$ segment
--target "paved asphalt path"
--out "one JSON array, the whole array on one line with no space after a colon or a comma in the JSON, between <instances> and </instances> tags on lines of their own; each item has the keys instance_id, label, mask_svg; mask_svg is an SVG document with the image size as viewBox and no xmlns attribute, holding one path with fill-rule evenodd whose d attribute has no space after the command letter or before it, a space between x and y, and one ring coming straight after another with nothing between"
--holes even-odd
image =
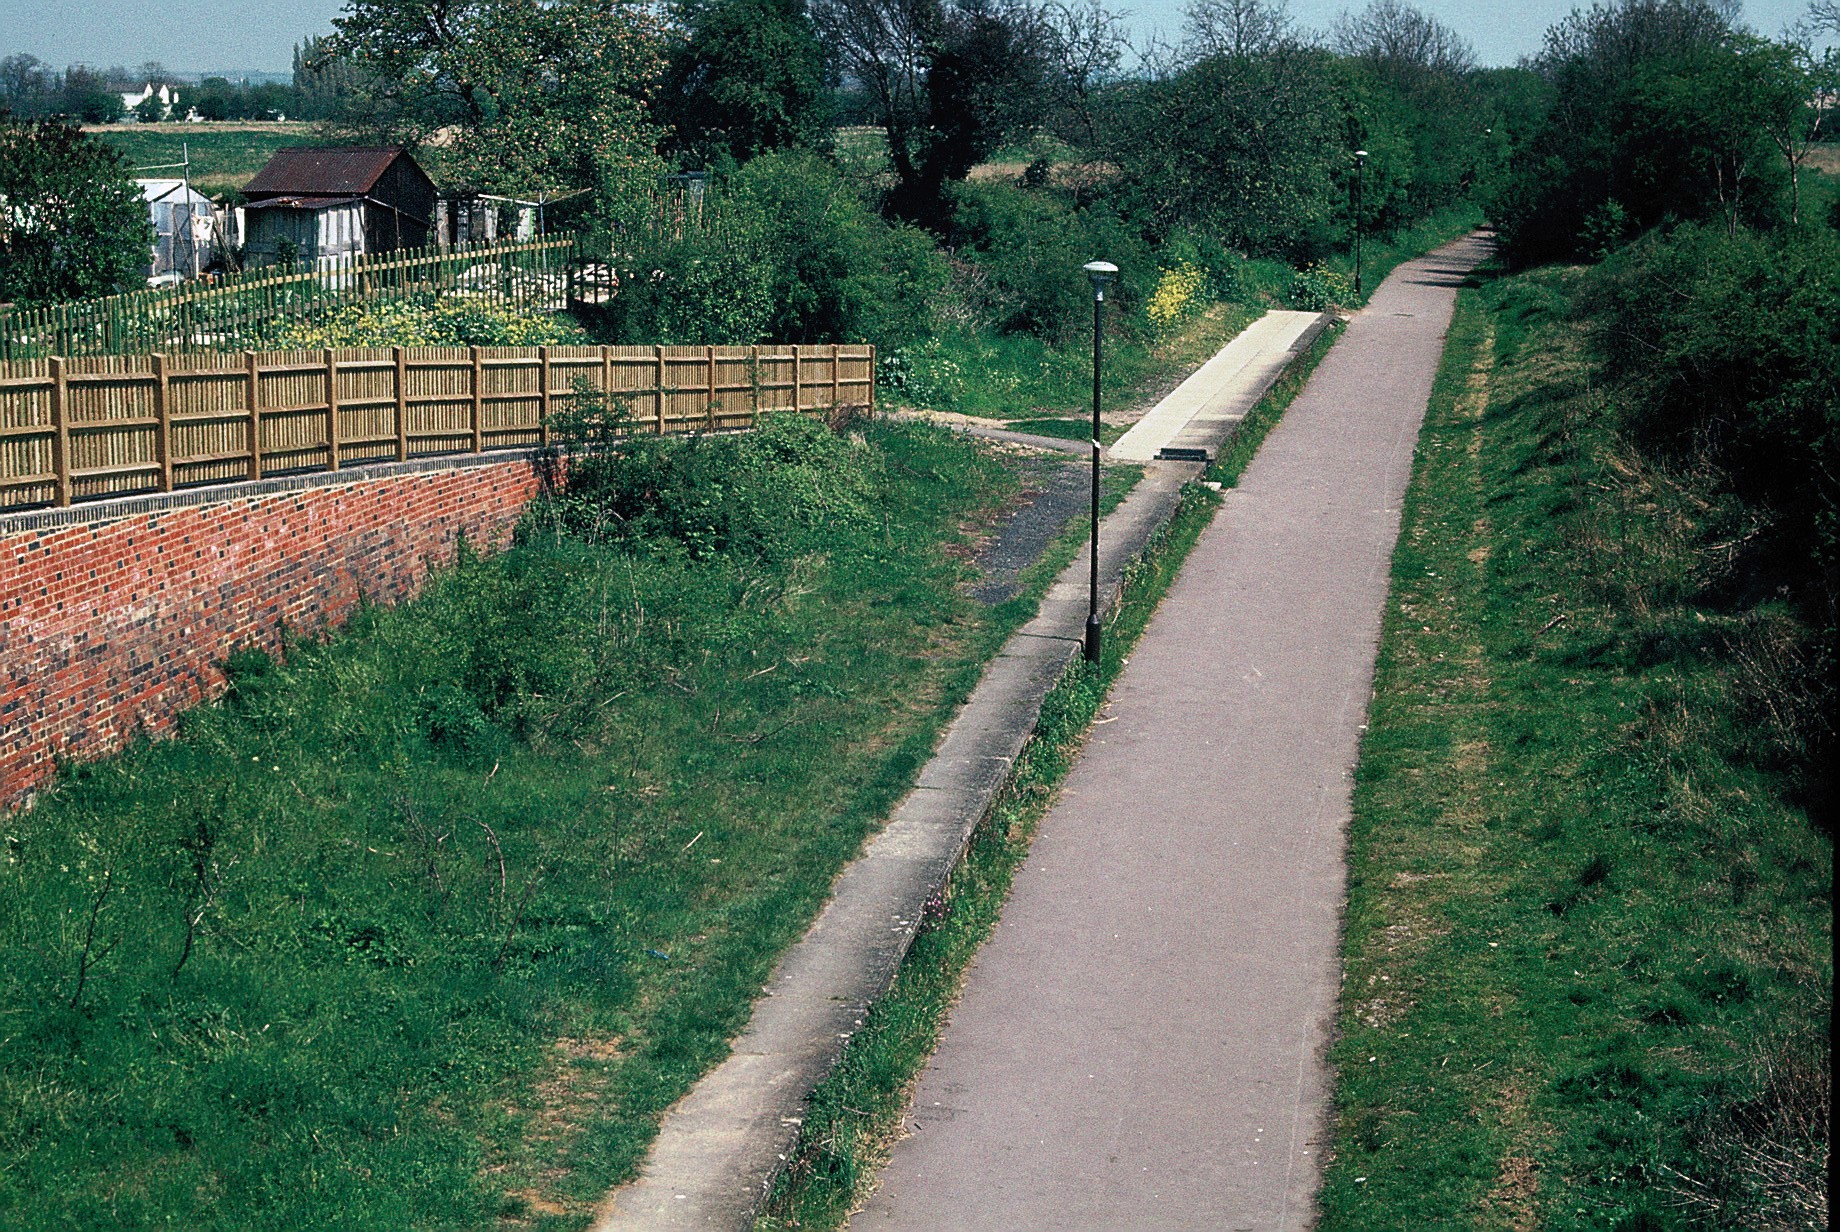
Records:
<instances>
[{"instance_id":1,"label":"paved asphalt path","mask_svg":"<svg viewBox=\"0 0 1840 1232\"><path fill-rule=\"evenodd\" d=\"M1459 281L1488 249L1474 236L1397 269L1349 324L1199 542L1116 686L1111 704L1041 829L995 934L975 962L878 1192L850 1226L858 1232L1065 1229L1293 1229L1311 1226L1329 1089L1323 1056L1337 1002L1346 823L1401 501Z\"/></svg>"}]
</instances>

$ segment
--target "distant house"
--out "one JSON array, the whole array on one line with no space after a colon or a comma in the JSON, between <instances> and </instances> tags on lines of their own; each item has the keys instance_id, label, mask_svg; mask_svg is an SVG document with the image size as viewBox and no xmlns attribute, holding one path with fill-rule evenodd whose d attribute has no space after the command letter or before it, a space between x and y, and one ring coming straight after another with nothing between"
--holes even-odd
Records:
<instances>
[{"instance_id":1,"label":"distant house","mask_svg":"<svg viewBox=\"0 0 1840 1232\"><path fill-rule=\"evenodd\" d=\"M178 96L176 90L169 85L148 83L139 92L122 92L120 96L123 102L124 118L131 122L140 118L139 108L150 99L157 99L158 119L169 119Z\"/></svg>"},{"instance_id":2,"label":"distant house","mask_svg":"<svg viewBox=\"0 0 1840 1232\"><path fill-rule=\"evenodd\" d=\"M288 256L317 267L330 267L358 256L426 245L430 241L437 195L432 181L406 152L398 148L296 147L280 149L244 188L245 264L268 264Z\"/></svg>"},{"instance_id":3,"label":"distant house","mask_svg":"<svg viewBox=\"0 0 1840 1232\"><path fill-rule=\"evenodd\" d=\"M147 275L154 281L193 277L210 266L217 256L213 206L209 199L194 190L188 190L184 181L177 179L142 179L136 181L148 205L150 218L155 234Z\"/></svg>"}]
</instances>

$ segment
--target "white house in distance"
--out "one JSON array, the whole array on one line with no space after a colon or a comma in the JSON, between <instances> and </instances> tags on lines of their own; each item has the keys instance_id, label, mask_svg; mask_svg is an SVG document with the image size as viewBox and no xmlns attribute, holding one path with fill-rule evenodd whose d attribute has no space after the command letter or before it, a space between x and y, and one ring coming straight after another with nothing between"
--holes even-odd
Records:
<instances>
[{"instance_id":1,"label":"white house in distance","mask_svg":"<svg viewBox=\"0 0 1840 1232\"><path fill-rule=\"evenodd\" d=\"M139 118L138 107L151 98L158 99L160 120L170 119L178 96L176 90L169 85L148 83L138 92L124 92L120 95L124 105L124 118L131 122Z\"/></svg>"},{"instance_id":2,"label":"white house in distance","mask_svg":"<svg viewBox=\"0 0 1840 1232\"><path fill-rule=\"evenodd\" d=\"M147 203L155 234L147 275L150 282L169 282L192 278L209 266L217 254L212 203L203 195L187 188L183 179L141 179L136 181Z\"/></svg>"}]
</instances>

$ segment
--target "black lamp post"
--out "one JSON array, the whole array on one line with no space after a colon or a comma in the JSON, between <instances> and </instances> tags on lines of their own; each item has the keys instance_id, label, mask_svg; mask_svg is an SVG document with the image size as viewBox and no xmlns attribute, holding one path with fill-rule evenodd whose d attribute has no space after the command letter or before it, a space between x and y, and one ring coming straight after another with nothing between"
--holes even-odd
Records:
<instances>
[{"instance_id":1,"label":"black lamp post","mask_svg":"<svg viewBox=\"0 0 1840 1232\"><path fill-rule=\"evenodd\" d=\"M1362 233L1363 171L1368 152L1363 149L1354 151L1356 166L1354 219L1355 247L1354 292L1358 298L1362 291Z\"/></svg>"},{"instance_id":2,"label":"black lamp post","mask_svg":"<svg viewBox=\"0 0 1840 1232\"><path fill-rule=\"evenodd\" d=\"M1098 611L1099 561L1099 498L1101 447L1100 442L1101 358L1102 349L1101 312L1106 287L1117 275L1119 268L1108 262L1095 260L1082 266L1092 284L1094 294L1092 415L1091 432L1091 500L1089 613L1085 629L1084 656L1089 663L1098 664L1100 657L1102 629Z\"/></svg>"}]
</instances>

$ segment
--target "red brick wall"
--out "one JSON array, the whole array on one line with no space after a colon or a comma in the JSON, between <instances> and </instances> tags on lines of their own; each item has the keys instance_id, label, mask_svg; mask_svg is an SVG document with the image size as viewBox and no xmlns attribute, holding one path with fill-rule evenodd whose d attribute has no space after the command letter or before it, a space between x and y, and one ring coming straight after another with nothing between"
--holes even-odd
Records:
<instances>
[{"instance_id":1,"label":"red brick wall","mask_svg":"<svg viewBox=\"0 0 1840 1232\"><path fill-rule=\"evenodd\" d=\"M359 597L392 602L415 594L431 563L451 559L457 532L483 548L501 547L539 480L529 457L490 464L342 477L339 482L268 492L225 490L204 503L160 508L160 498L73 510L80 523L29 528L30 515L0 520L0 808L17 803L52 772L56 755L87 759L116 749L135 729L156 733L170 726L177 711L214 693L224 682L216 664L242 644L275 650L282 621L295 632L321 629L345 617Z\"/></svg>"}]
</instances>

